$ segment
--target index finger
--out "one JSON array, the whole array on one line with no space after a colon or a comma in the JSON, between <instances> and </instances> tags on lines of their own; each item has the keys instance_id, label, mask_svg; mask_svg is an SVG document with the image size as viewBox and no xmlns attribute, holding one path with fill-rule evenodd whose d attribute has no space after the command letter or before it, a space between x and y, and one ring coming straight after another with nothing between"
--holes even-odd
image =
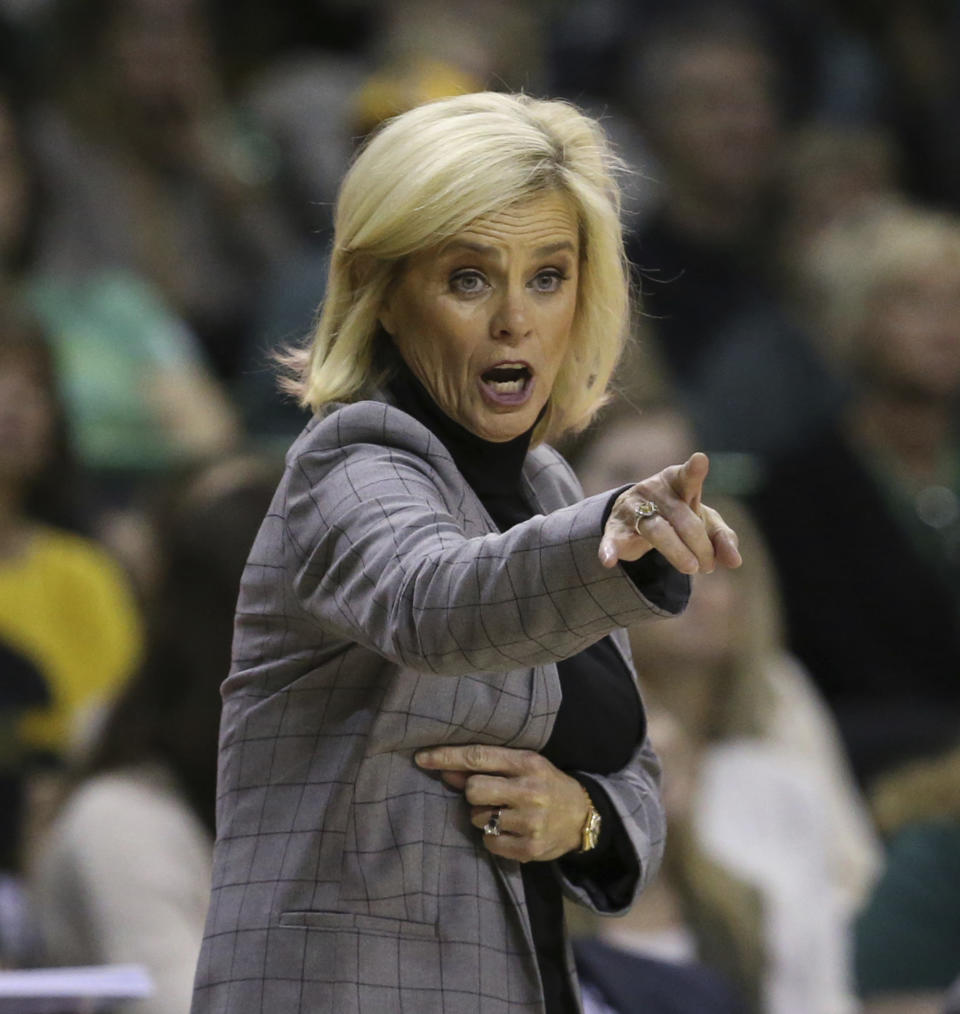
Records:
<instances>
[{"instance_id":1,"label":"index finger","mask_svg":"<svg viewBox=\"0 0 960 1014\"><path fill-rule=\"evenodd\" d=\"M704 481L709 471L709 460L706 454L698 451L693 453L678 469L671 483L675 492L696 512L700 505Z\"/></svg>"},{"instance_id":2,"label":"index finger","mask_svg":"<svg viewBox=\"0 0 960 1014\"><path fill-rule=\"evenodd\" d=\"M481 744L469 744L458 746L445 746L417 751L414 757L416 764L422 768L433 770L517 774L522 768L522 757L527 751Z\"/></svg>"}]
</instances>

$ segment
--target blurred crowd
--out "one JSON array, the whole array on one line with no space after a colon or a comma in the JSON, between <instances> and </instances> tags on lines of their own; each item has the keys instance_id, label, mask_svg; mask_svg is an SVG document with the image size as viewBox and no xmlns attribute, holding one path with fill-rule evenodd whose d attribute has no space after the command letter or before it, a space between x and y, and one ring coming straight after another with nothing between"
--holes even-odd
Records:
<instances>
[{"instance_id":1,"label":"blurred crowd","mask_svg":"<svg viewBox=\"0 0 960 1014\"><path fill-rule=\"evenodd\" d=\"M385 118L428 99L490 87L567 98L602 119L624 159L625 225L639 299L632 344L605 414L568 452L589 494L636 480L700 447L711 454L710 496L741 534L744 568L699 583L683 618L631 632L655 746L663 759L671 834L662 876L628 918L575 923L587 1011L620 1014L940 1014L960 1010L960 100L960 2L948 0L324 0L0 0L0 966L145 963L157 984L154 998L123 1009L158 1014L185 1012L208 894L220 681L229 666L231 622L239 574L290 442L307 419L277 391L273 354L308 334L323 293L335 187L358 143Z\"/></svg>"}]
</instances>

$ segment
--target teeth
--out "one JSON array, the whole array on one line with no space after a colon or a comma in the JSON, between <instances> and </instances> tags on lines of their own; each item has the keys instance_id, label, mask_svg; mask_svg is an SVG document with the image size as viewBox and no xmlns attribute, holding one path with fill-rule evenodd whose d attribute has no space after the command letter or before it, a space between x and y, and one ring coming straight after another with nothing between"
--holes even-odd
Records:
<instances>
[{"instance_id":1,"label":"teeth","mask_svg":"<svg viewBox=\"0 0 960 1014\"><path fill-rule=\"evenodd\" d=\"M524 383L523 378L514 380L500 381L490 380L487 384L498 393L506 394L509 393L516 393L522 390Z\"/></svg>"}]
</instances>

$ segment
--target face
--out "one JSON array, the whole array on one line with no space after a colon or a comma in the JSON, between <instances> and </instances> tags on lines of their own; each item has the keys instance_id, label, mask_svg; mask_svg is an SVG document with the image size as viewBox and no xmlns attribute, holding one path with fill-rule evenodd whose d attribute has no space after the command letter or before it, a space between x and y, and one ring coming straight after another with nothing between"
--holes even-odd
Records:
<instances>
[{"instance_id":1,"label":"face","mask_svg":"<svg viewBox=\"0 0 960 1014\"><path fill-rule=\"evenodd\" d=\"M479 437L496 442L509 441L532 428L551 395L555 379L568 350L577 303L579 254L579 233L576 213L567 197L554 192L479 219L441 245L410 256L379 317L409 367L446 414Z\"/></svg>"},{"instance_id":2,"label":"face","mask_svg":"<svg viewBox=\"0 0 960 1014\"><path fill-rule=\"evenodd\" d=\"M671 410L655 408L606 425L600 438L590 446L577 470L585 492L589 495L636 482L639 477L651 475L670 465L684 461L696 447L696 441L689 425L682 415Z\"/></svg>"},{"instance_id":3,"label":"face","mask_svg":"<svg viewBox=\"0 0 960 1014\"><path fill-rule=\"evenodd\" d=\"M216 61L212 52L210 38L199 14L200 6L193 0L129 0L119 7L107 36L104 60L110 69L112 87L123 100L125 110L134 126L144 131L144 139L153 147L178 140L177 131L216 102L215 69Z\"/></svg>"},{"instance_id":4,"label":"face","mask_svg":"<svg viewBox=\"0 0 960 1014\"><path fill-rule=\"evenodd\" d=\"M773 90L771 66L765 54L747 44L705 42L692 47L677 58L670 97L663 107L659 130L664 151L677 171L717 193L738 194L751 191L766 184L772 170L772 158L778 136L778 114Z\"/></svg>"},{"instance_id":5,"label":"face","mask_svg":"<svg viewBox=\"0 0 960 1014\"><path fill-rule=\"evenodd\" d=\"M641 658L649 656L666 661L698 666L709 669L730 659L737 648L738 635L742 629L742 618L747 605L737 574L718 570L710 579L695 582L688 609L668 623L638 625L631 629L631 641Z\"/></svg>"},{"instance_id":6,"label":"face","mask_svg":"<svg viewBox=\"0 0 960 1014\"><path fill-rule=\"evenodd\" d=\"M668 623L636 624L629 631L632 649L636 657L645 660L644 684L651 700L679 720L684 732L695 740L704 739L716 724L718 709L722 707L729 688L729 664L735 660L738 642L743 630L743 616L746 604L736 573L718 570L707 580L695 582L689 605L685 612Z\"/></svg>"},{"instance_id":7,"label":"face","mask_svg":"<svg viewBox=\"0 0 960 1014\"><path fill-rule=\"evenodd\" d=\"M875 379L921 396L933 398L954 398L960 388L960 263L927 264L922 269L890 286L882 293L865 342L868 368Z\"/></svg>"}]
</instances>

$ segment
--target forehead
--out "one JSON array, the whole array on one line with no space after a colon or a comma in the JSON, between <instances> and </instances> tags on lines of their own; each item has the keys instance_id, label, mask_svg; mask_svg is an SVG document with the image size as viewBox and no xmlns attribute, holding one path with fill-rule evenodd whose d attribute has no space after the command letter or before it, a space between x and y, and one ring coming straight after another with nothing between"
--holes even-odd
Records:
<instances>
[{"instance_id":1,"label":"forehead","mask_svg":"<svg viewBox=\"0 0 960 1014\"><path fill-rule=\"evenodd\" d=\"M484 245L538 248L545 245L557 243L569 243L576 252L579 247L579 230L578 217L572 201L564 194L552 191L476 219L442 245L442 250L466 243L476 243Z\"/></svg>"}]
</instances>

